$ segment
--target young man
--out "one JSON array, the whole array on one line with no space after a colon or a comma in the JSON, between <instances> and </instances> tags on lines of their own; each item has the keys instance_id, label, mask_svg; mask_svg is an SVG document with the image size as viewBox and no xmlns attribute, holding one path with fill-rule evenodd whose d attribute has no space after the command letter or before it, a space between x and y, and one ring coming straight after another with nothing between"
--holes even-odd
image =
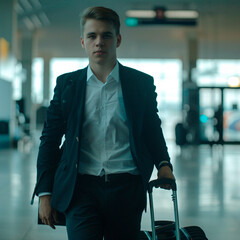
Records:
<instances>
[{"instance_id":1,"label":"young man","mask_svg":"<svg viewBox=\"0 0 240 240\"><path fill-rule=\"evenodd\" d=\"M64 213L66 217L66 223L69 240L103 240L138 239L142 213L146 205L146 190L154 165L158 168L158 178L174 178L167 149L161 127L161 122L157 114L156 95L152 77L144 73L123 66L117 61L116 50L121 44L120 25L118 14L112 10L101 7L93 7L85 10L82 16L82 32L81 43L89 58L89 67L58 77L53 98L48 109L46 120L41 138L37 166L37 182L34 194L40 197L39 215L44 223L54 228L53 218L55 218L54 209ZM61 149L59 149L63 135L65 135L65 141ZM160 186L169 189L168 185Z\"/></svg>"}]
</instances>

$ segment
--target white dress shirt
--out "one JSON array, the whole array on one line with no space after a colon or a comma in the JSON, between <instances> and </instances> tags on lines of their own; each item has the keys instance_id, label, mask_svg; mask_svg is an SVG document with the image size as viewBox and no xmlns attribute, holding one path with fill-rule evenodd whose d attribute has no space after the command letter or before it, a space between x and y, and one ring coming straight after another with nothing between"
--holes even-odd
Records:
<instances>
[{"instance_id":1,"label":"white dress shirt","mask_svg":"<svg viewBox=\"0 0 240 240\"><path fill-rule=\"evenodd\" d=\"M80 156L79 169L79 173L98 176L117 173L126 173L139 174L130 150L129 132L123 99L121 85L119 77L119 64L117 63L113 70L108 76L105 83L101 82L94 74L88 65L85 103L83 129L82 130Z\"/></svg>"}]
</instances>

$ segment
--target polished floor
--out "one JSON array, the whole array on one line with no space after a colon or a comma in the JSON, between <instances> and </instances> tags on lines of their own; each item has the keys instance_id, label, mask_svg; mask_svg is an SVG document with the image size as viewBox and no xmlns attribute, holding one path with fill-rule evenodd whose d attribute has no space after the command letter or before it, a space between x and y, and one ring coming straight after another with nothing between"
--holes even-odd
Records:
<instances>
[{"instance_id":1,"label":"polished floor","mask_svg":"<svg viewBox=\"0 0 240 240\"><path fill-rule=\"evenodd\" d=\"M178 201L181 226L195 225L202 226L209 240L238 240L240 235L240 146L214 146L211 148L207 145L195 147L191 146L181 149L172 142L168 143L178 187ZM67 238L64 227L58 227L55 231L46 226L38 226L36 222L37 220L37 198L33 206L30 205L31 196L35 181L36 173L36 159L37 151L34 145L29 152L27 149L21 151L13 149L0 149L0 184L1 188L0 207L0 240L40 240L44 239L59 240L66 240ZM161 190L155 190L154 198L155 202L156 218L161 219L173 219L171 195L171 191ZM142 229L150 229L149 212L143 214L142 225ZM153 179L157 173L153 172Z\"/></svg>"}]
</instances>

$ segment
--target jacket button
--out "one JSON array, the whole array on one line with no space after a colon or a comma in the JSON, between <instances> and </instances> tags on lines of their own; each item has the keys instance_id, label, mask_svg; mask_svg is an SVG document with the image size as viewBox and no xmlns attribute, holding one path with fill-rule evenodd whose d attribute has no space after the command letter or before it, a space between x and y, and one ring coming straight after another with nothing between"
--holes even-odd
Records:
<instances>
[{"instance_id":1,"label":"jacket button","mask_svg":"<svg viewBox=\"0 0 240 240\"><path fill-rule=\"evenodd\" d=\"M76 164L76 169L78 169L78 164Z\"/></svg>"},{"instance_id":2,"label":"jacket button","mask_svg":"<svg viewBox=\"0 0 240 240\"><path fill-rule=\"evenodd\" d=\"M66 103L66 100L64 99L63 98L62 103Z\"/></svg>"},{"instance_id":3,"label":"jacket button","mask_svg":"<svg viewBox=\"0 0 240 240\"><path fill-rule=\"evenodd\" d=\"M79 142L79 138L77 136L76 138L77 142Z\"/></svg>"}]
</instances>

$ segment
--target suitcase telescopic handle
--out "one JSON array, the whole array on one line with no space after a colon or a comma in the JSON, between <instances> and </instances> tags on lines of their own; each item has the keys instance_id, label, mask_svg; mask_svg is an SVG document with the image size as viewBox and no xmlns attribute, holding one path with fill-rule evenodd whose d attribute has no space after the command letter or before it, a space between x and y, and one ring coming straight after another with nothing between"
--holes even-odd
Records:
<instances>
[{"instance_id":1,"label":"suitcase telescopic handle","mask_svg":"<svg viewBox=\"0 0 240 240\"><path fill-rule=\"evenodd\" d=\"M177 200L177 192L176 181L172 179L164 178L160 179L158 179L150 181L148 184L149 201L150 205L151 226L152 228L152 240L156 240L157 239L155 225L154 209L153 202L153 195L152 197L154 187L156 188L160 187L160 185L168 184L171 186L172 192L172 198L174 205L175 224L176 240L180 240L179 223L178 207Z\"/></svg>"},{"instance_id":2,"label":"suitcase telescopic handle","mask_svg":"<svg viewBox=\"0 0 240 240\"><path fill-rule=\"evenodd\" d=\"M175 180L167 178L160 178L162 179L158 179L150 181L148 185L148 191L150 194L153 190L153 187L157 188L161 186L160 185L170 184L168 185L170 185L172 190L175 191L177 190L176 184Z\"/></svg>"}]
</instances>

